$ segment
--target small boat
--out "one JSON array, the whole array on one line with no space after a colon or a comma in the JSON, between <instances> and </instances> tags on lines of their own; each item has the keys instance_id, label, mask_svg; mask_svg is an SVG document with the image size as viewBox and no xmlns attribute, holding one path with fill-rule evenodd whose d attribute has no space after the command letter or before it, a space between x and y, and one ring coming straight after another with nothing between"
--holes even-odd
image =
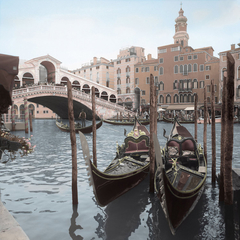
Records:
<instances>
[{"instance_id":1,"label":"small boat","mask_svg":"<svg viewBox=\"0 0 240 240\"><path fill-rule=\"evenodd\" d=\"M183 126L175 119L171 132L164 147L161 151L156 135L154 135L154 147L156 150L156 169L154 181L156 191L166 218L168 221L170 229L173 235L175 234L176 230L186 218L194 208L203 193L205 180L207 175L207 164L201 147L194 139L187 129Z\"/></svg>"},{"instance_id":2,"label":"small boat","mask_svg":"<svg viewBox=\"0 0 240 240\"><path fill-rule=\"evenodd\" d=\"M107 119L103 120L104 122L114 125L134 125L135 123L134 119L127 119L129 118L120 120L114 119ZM150 121L149 119L139 119L140 120L138 120L140 124L141 122L141 125L147 125L151 122Z\"/></svg>"},{"instance_id":3,"label":"small boat","mask_svg":"<svg viewBox=\"0 0 240 240\"><path fill-rule=\"evenodd\" d=\"M93 187L93 191L95 195L97 201L100 206L105 206L137 185L148 175L150 162L149 153L149 149L150 135L148 130L135 119L135 123L132 131L128 133L122 145L117 145L117 151L116 156L106 169L102 172L94 165L90 159L90 155L89 151L88 144L84 135L80 131L79 133L82 146L83 156L86 162L88 173L90 176L90 183Z\"/></svg>"},{"instance_id":4,"label":"small boat","mask_svg":"<svg viewBox=\"0 0 240 240\"><path fill-rule=\"evenodd\" d=\"M204 118L200 117L199 119L198 117L197 123L200 124L204 124ZM221 123L221 117L216 117L215 119L215 123ZM234 117L234 123L238 123L239 122L237 117ZM211 118L209 119L208 117L207 122L209 124L213 123L212 122L212 119Z\"/></svg>"},{"instance_id":5,"label":"small boat","mask_svg":"<svg viewBox=\"0 0 240 240\"><path fill-rule=\"evenodd\" d=\"M196 122L193 120L184 120L182 119L177 121L182 124L188 124ZM168 118L164 117L163 116L162 121L169 123L173 123L174 122L174 118Z\"/></svg>"},{"instance_id":6,"label":"small boat","mask_svg":"<svg viewBox=\"0 0 240 240\"><path fill-rule=\"evenodd\" d=\"M75 123L75 132L78 133L79 131L83 133L91 133L92 131L92 125L84 127L82 127L80 123ZM59 129L65 132L70 132L70 128L68 124L64 124L63 122L58 122L60 121L56 120L56 124ZM102 125L103 121L102 120L100 121L96 124L96 129L100 128Z\"/></svg>"}]
</instances>

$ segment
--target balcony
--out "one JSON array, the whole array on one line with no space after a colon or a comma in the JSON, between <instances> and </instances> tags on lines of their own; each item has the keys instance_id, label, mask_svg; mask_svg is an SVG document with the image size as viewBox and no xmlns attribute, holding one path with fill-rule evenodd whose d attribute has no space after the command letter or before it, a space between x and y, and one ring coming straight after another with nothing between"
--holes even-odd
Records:
<instances>
[{"instance_id":1,"label":"balcony","mask_svg":"<svg viewBox=\"0 0 240 240\"><path fill-rule=\"evenodd\" d=\"M179 88L178 91L180 93L192 93L192 88Z\"/></svg>"}]
</instances>

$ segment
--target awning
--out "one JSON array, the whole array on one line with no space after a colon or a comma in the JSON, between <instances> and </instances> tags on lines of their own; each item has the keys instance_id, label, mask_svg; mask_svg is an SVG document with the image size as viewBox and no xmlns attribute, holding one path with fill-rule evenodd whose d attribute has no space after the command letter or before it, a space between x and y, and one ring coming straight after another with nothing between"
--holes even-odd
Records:
<instances>
[{"instance_id":1,"label":"awning","mask_svg":"<svg viewBox=\"0 0 240 240\"><path fill-rule=\"evenodd\" d=\"M193 111L194 109L194 107L188 107L183 110L189 111Z\"/></svg>"},{"instance_id":2,"label":"awning","mask_svg":"<svg viewBox=\"0 0 240 240\"><path fill-rule=\"evenodd\" d=\"M172 105L168 106L166 110L184 110L188 107L195 107L192 105L182 105L176 104L178 105Z\"/></svg>"},{"instance_id":3,"label":"awning","mask_svg":"<svg viewBox=\"0 0 240 240\"><path fill-rule=\"evenodd\" d=\"M161 112L166 111L162 108L158 108L157 112Z\"/></svg>"}]
</instances>

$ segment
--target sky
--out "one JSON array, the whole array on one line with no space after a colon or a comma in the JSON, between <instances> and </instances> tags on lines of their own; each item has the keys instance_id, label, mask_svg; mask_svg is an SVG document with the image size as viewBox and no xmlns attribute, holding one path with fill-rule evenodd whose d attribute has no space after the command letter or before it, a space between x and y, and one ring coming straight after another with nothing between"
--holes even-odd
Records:
<instances>
[{"instance_id":1,"label":"sky","mask_svg":"<svg viewBox=\"0 0 240 240\"><path fill-rule=\"evenodd\" d=\"M171 0L50 0L0 0L0 53L17 56L21 59L28 60L49 54L53 57L62 62L62 66L72 70L78 69L85 63L89 63L93 57L111 59L116 59L120 49L133 46L144 47L146 56L151 53L153 58L157 58L157 47L172 44L175 32L175 20L178 16L181 5L188 20L187 31L189 35L189 44L193 49L212 46L214 50L214 56L218 58L218 53L230 49L232 44L240 44L240 0L185 0L179 1Z\"/></svg>"}]
</instances>

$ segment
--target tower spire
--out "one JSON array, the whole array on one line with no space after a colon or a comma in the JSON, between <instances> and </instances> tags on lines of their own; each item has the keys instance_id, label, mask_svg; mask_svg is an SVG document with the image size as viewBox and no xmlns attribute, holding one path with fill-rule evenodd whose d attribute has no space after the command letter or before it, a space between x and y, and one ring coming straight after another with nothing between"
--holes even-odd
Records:
<instances>
[{"instance_id":1,"label":"tower spire","mask_svg":"<svg viewBox=\"0 0 240 240\"><path fill-rule=\"evenodd\" d=\"M180 9L182 9L182 1L180 4Z\"/></svg>"}]
</instances>

